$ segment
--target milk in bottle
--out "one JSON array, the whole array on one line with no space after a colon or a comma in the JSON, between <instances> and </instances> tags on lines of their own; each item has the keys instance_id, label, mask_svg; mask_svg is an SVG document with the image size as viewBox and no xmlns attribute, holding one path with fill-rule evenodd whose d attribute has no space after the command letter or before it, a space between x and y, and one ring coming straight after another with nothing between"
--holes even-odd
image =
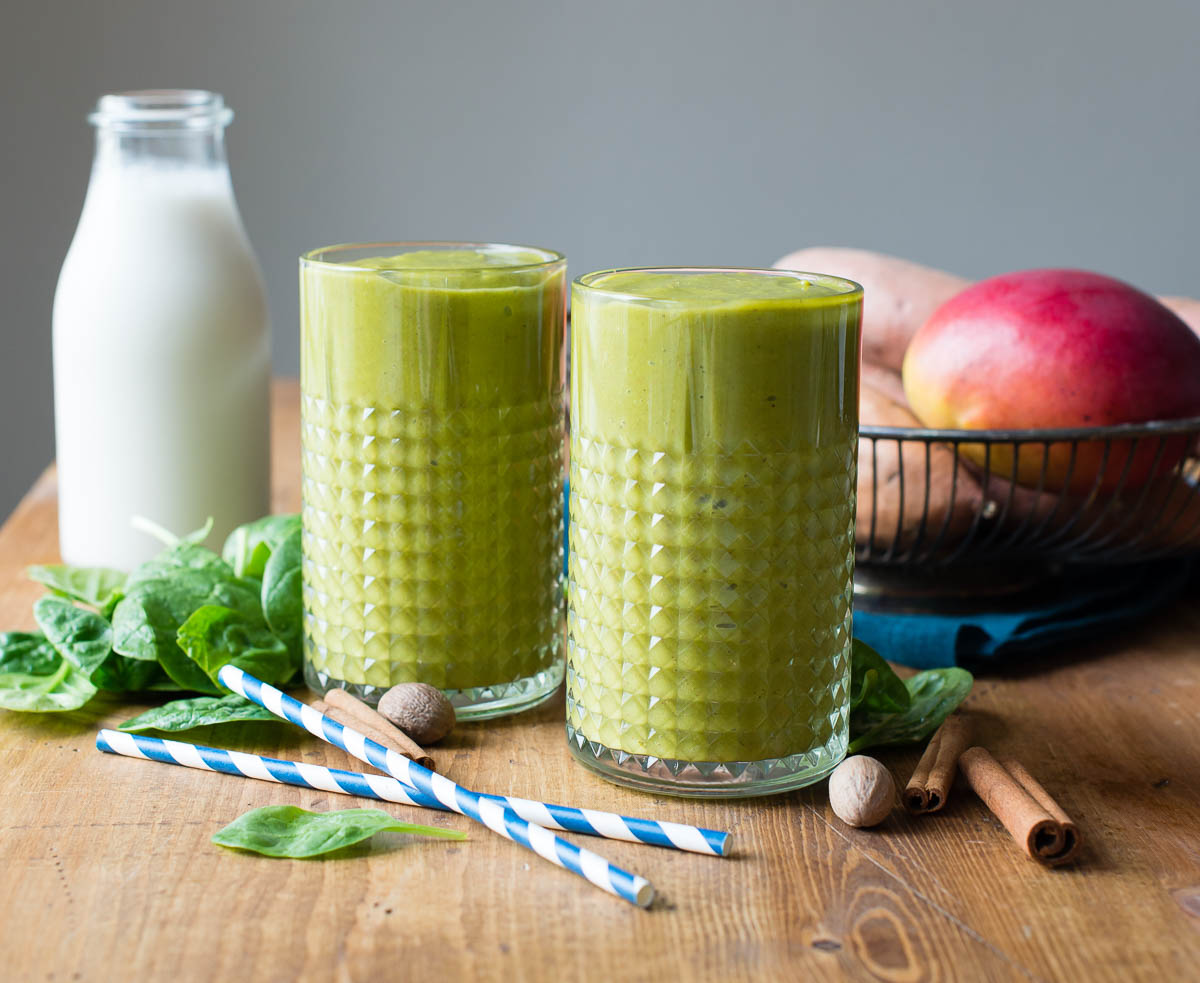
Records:
<instances>
[{"instance_id":1,"label":"milk in bottle","mask_svg":"<svg viewBox=\"0 0 1200 983\"><path fill-rule=\"evenodd\" d=\"M215 519L209 545L217 545L234 526L266 513L269 506L269 346L267 313L261 276L236 207L224 150L223 131L232 116L217 93L169 90L104 95L90 119L97 127L96 155L79 225L60 274L53 309L54 389L62 556L66 563L130 568L157 552L162 544L130 523L138 515L182 534Z\"/></svg>"}]
</instances>

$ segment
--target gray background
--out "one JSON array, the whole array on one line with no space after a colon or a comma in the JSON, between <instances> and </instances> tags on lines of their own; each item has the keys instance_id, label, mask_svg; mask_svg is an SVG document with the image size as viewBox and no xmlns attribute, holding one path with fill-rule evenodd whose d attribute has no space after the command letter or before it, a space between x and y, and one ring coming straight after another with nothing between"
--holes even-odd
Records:
<instances>
[{"instance_id":1,"label":"gray background","mask_svg":"<svg viewBox=\"0 0 1200 983\"><path fill-rule=\"evenodd\" d=\"M884 250L975 277L1021 267L1072 264L1118 275L1154 292L1199 294L1194 190L1200 167L1200 5L1193 0L1147 0L1118 9L1090 0L991 3L843 0L810 3L652 2L554 3L248 0L9 1L0 33L0 82L4 111L0 335L0 515L7 513L53 454L50 300L85 192L93 141L84 117L99 93L126 88L197 87L221 90L238 115L229 134L231 165L242 212L271 293L276 371L298 373L296 256L310 246L368 238L475 238L536 243L566 251L573 272L631 263L766 265L801 245L844 244Z\"/></svg>"}]
</instances>

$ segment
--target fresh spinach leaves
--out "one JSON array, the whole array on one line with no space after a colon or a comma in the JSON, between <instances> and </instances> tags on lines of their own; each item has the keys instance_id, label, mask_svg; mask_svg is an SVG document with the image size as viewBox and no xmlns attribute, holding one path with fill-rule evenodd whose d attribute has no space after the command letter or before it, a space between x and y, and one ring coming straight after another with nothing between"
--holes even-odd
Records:
<instances>
[{"instance_id":1,"label":"fresh spinach leaves","mask_svg":"<svg viewBox=\"0 0 1200 983\"><path fill-rule=\"evenodd\" d=\"M55 595L73 600L98 610L105 617L111 617L111 612L122 595L127 576L124 572L102 567L75 567L59 564L55 565L40 565L29 567L27 573L30 578L46 587Z\"/></svg>"},{"instance_id":2,"label":"fresh spinach leaves","mask_svg":"<svg viewBox=\"0 0 1200 983\"><path fill-rule=\"evenodd\" d=\"M264 623L257 592L248 583L237 580L229 567L217 558L218 566L179 566L172 572L160 571L156 576L136 580L115 610L113 620L114 650L131 658L158 662L169 677L183 688L216 695L221 691L203 670L186 653L177 640L180 628L196 610L207 605L219 605L243 613L249 619Z\"/></svg>"},{"instance_id":3,"label":"fresh spinach leaves","mask_svg":"<svg viewBox=\"0 0 1200 983\"><path fill-rule=\"evenodd\" d=\"M131 732L154 730L169 732L180 732L203 726L246 721L275 721L279 720L271 712L237 694L229 694L222 697L203 696L195 698L176 700L145 712L120 725L120 730Z\"/></svg>"},{"instance_id":4,"label":"fresh spinach leaves","mask_svg":"<svg viewBox=\"0 0 1200 983\"><path fill-rule=\"evenodd\" d=\"M297 669L301 666L303 629L301 567L301 532L298 527L271 552L264 570L261 590L262 608L268 625L285 643Z\"/></svg>"},{"instance_id":5,"label":"fresh spinach leaves","mask_svg":"<svg viewBox=\"0 0 1200 983\"><path fill-rule=\"evenodd\" d=\"M973 685L973 677L968 671L955 667L923 671L903 681L910 699L909 707L899 712L885 711L872 708L863 708L851 713L849 753L854 754L873 746L917 743L930 736L945 719L965 700Z\"/></svg>"},{"instance_id":6,"label":"fresh spinach leaves","mask_svg":"<svg viewBox=\"0 0 1200 983\"><path fill-rule=\"evenodd\" d=\"M56 671L59 665L61 658L55 648L41 633L21 632L0 632L0 673L11 674L47 675Z\"/></svg>"},{"instance_id":7,"label":"fresh spinach leaves","mask_svg":"<svg viewBox=\"0 0 1200 983\"><path fill-rule=\"evenodd\" d=\"M62 657L89 678L112 654L112 627L107 620L94 612L84 610L64 599L50 596L39 599L34 605L33 611L38 627Z\"/></svg>"},{"instance_id":8,"label":"fresh spinach leaves","mask_svg":"<svg viewBox=\"0 0 1200 983\"><path fill-rule=\"evenodd\" d=\"M467 837L462 832L403 822L379 809L353 809L321 813L310 812L295 806L268 806L249 811L213 835L212 842L222 846L250 851L271 857L294 858L307 858L329 853L360 842L377 833L386 831L461 841Z\"/></svg>"},{"instance_id":9,"label":"fresh spinach leaves","mask_svg":"<svg viewBox=\"0 0 1200 983\"><path fill-rule=\"evenodd\" d=\"M854 638L852 645L852 662L850 708L852 712L862 709L883 712L900 712L906 710L911 702L909 693L903 682L880 655L864 642Z\"/></svg>"},{"instance_id":10,"label":"fresh spinach leaves","mask_svg":"<svg viewBox=\"0 0 1200 983\"><path fill-rule=\"evenodd\" d=\"M43 636L20 632L0 634L0 708L28 712L58 712L78 709L95 695L96 689L85 675L65 660Z\"/></svg>"},{"instance_id":11,"label":"fresh spinach leaves","mask_svg":"<svg viewBox=\"0 0 1200 983\"><path fill-rule=\"evenodd\" d=\"M223 692L217 681L218 672L224 665L232 663L265 682L276 684L286 683L296 671L286 644L268 629L260 614L255 616L220 605L205 605L194 611L177 631L178 647L185 652L192 665L206 674L210 685Z\"/></svg>"},{"instance_id":12,"label":"fresh spinach leaves","mask_svg":"<svg viewBox=\"0 0 1200 983\"><path fill-rule=\"evenodd\" d=\"M166 543L164 550L129 574L105 568L44 565L29 568L29 575L51 592L35 604L34 615L41 632L0 633L0 707L25 710L72 710L94 695L97 687L113 691L185 691L213 697L212 704L180 700L162 709L179 721L214 713L232 719L252 719L245 708L236 709L214 680L219 667L231 662L276 685L289 682L300 668L302 633L300 519L298 515L267 516L234 530L224 545L226 559L202 545L213 524L180 538L143 519L137 525ZM197 703L181 712L179 703Z\"/></svg>"},{"instance_id":13,"label":"fresh spinach leaves","mask_svg":"<svg viewBox=\"0 0 1200 983\"><path fill-rule=\"evenodd\" d=\"M237 576L262 578L269 558L292 533L300 529L300 516L294 514L266 516L235 529L225 541L221 556L232 568Z\"/></svg>"}]
</instances>

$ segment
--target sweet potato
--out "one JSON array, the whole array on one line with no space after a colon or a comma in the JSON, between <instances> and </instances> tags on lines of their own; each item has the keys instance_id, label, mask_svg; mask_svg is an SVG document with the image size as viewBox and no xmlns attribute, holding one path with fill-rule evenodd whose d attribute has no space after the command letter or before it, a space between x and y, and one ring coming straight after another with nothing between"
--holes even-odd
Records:
<instances>
[{"instance_id":1,"label":"sweet potato","mask_svg":"<svg viewBox=\"0 0 1200 983\"><path fill-rule=\"evenodd\" d=\"M1200 336L1200 300L1179 296L1162 296L1157 299L1185 322L1194 333Z\"/></svg>"},{"instance_id":2,"label":"sweet potato","mask_svg":"<svg viewBox=\"0 0 1200 983\"><path fill-rule=\"evenodd\" d=\"M776 268L833 274L854 280L864 286L863 355L864 361L899 371L909 340L939 305L973 282L953 274L885 254L847 247L808 247L789 254L773 264ZM1172 310L1200 336L1200 300L1182 296L1160 296L1159 301Z\"/></svg>"},{"instance_id":3,"label":"sweet potato","mask_svg":"<svg viewBox=\"0 0 1200 983\"><path fill-rule=\"evenodd\" d=\"M856 538L860 547L869 543L873 552L885 552L895 544L897 549L929 547L939 540L944 547L955 542L966 532L982 502L978 484L945 445L930 445L927 482L924 445L905 442L903 453L897 440L860 438ZM899 377L880 368L864 366L860 395L860 424L915 428L921 425L905 407L886 395L898 389Z\"/></svg>"},{"instance_id":4,"label":"sweet potato","mask_svg":"<svg viewBox=\"0 0 1200 983\"><path fill-rule=\"evenodd\" d=\"M908 409L901 376L897 371L863 361L860 376L862 385L871 387L877 395L881 395L899 407ZM881 420L873 420L868 422L884 425L909 426L905 423L886 424Z\"/></svg>"},{"instance_id":5,"label":"sweet potato","mask_svg":"<svg viewBox=\"0 0 1200 983\"><path fill-rule=\"evenodd\" d=\"M856 281L864 287L863 336L863 361L898 371L902 365L905 351L912 336L938 306L969 285L970 281L955 275L895 257L860 249L837 247L810 247L787 255L773 265L777 268L836 275Z\"/></svg>"}]
</instances>

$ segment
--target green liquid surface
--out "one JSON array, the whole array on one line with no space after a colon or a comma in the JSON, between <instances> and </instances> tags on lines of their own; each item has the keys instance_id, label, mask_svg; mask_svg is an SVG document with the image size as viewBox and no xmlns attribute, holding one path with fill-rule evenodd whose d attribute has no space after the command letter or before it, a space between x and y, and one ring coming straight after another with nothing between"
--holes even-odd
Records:
<instances>
[{"instance_id":1,"label":"green liquid surface","mask_svg":"<svg viewBox=\"0 0 1200 983\"><path fill-rule=\"evenodd\" d=\"M620 752L690 762L763 761L819 751L845 738L852 579L860 291L844 280L744 273L653 273L630 271L597 276L573 293L570 586L568 627L568 722L577 735Z\"/></svg>"},{"instance_id":2,"label":"green liquid surface","mask_svg":"<svg viewBox=\"0 0 1200 983\"><path fill-rule=\"evenodd\" d=\"M504 684L543 671L559 657L561 602L561 514L564 265L544 265L548 255L532 250L427 250L334 263L305 263L301 271L302 367L302 450L306 659L321 675L356 686L382 687L413 680L455 690Z\"/></svg>"}]
</instances>

